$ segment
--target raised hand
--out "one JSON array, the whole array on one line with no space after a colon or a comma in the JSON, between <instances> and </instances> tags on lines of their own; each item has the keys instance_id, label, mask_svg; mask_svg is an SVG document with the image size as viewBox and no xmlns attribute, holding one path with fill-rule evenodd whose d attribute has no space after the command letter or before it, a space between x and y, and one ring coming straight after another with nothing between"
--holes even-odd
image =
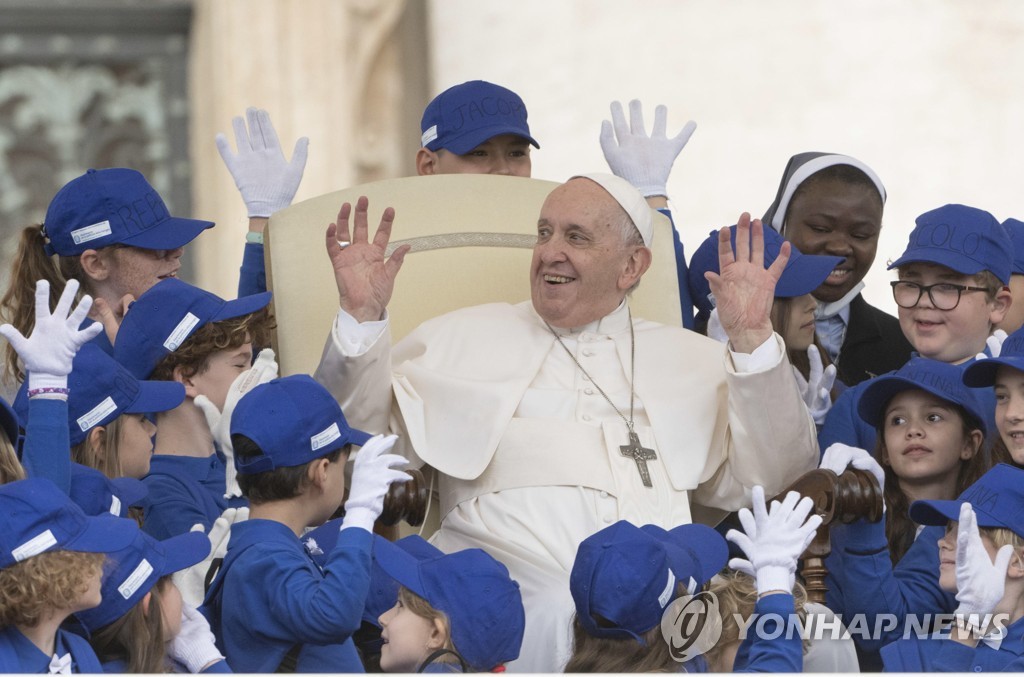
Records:
<instances>
[{"instance_id":1,"label":"raised hand","mask_svg":"<svg viewBox=\"0 0 1024 677\"><path fill-rule=\"evenodd\" d=\"M788 241L783 243L778 256L768 269L764 268L764 242L762 225L759 219L751 221L749 213L744 212L737 223L735 253L732 246L730 229L726 227L719 230L719 273L707 270L705 277L715 298L721 324L728 336L733 352L750 353L766 341L773 333L770 315L777 283L788 262L791 246Z\"/></svg>"},{"instance_id":2,"label":"raised hand","mask_svg":"<svg viewBox=\"0 0 1024 677\"><path fill-rule=\"evenodd\" d=\"M603 120L600 136L600 142L606 161L614 174L628 181L642 193L644 197L667 196L667 181L676 158L687 143L696 128L696 123L690 120L676 136L668 138L666 133L667 121L667 108L663 105L656 106L654 125L650 136L647 135L643 118L642 103L638 100L632 100L629 105L631 123L627 126L621 103L617 101L611 103L612 121Z\"/></svg>"},{"instance_id":3,"label":"raised hand","mask_svg":"<svg viewBox=\"0 0 1024 677\"><path fill-rule=\"evenodd\" d=\"M395 279L410 248L407 244L396 249L389 258L385 259L386 250L390 237L395 214L392 208L385 209L373 240L369 241L368 228L368 199L364 196L358 199L355 207L353 227L350 232L349 223L353 211L350 203L344 203L338 213L337 222L329 225L326 231L326 249L332 265L338 290L340 307L360 322L380 320L392 295Z\"/></svg>"},{"instance_id":4,"label":"raised hand","mask_svg":"<svg viewBox=\"0 0 1024 677\"><path fill-rule=\"evenodd\" d=\"M960 622L980 633L984 630L986 617L995 611L1004 594L1006 576L1014 548L1008 544L1001 547L997 552L994 559L987 552L978 529L977 518L970 503L965 502L961 505L958 525L955 569L957 585L956 598L959 604L955 612Z\"/></svg>"},{"instance_id":5,"label":"raised hand","mask_svg":"<svg viewBox=\"0 0 1024 677\"><path fill-rule=\"evenodd\" d=\"M67 283L52 313L49 308L50 286L47 280L39 280L36 285L35 325L32 332L27 339L14 326L7 324L0 326L0 334L8 340L23 362L28 375L29 391L44 389L67 390L67 376L71 373L74 358L80 347L97 335L103 329L99 323L93 323L83 329L78 329L87 316L92 304L91 296L86 295L76 307L71 309L80 283L72 278Z\"/></svg>"}]
</instances>

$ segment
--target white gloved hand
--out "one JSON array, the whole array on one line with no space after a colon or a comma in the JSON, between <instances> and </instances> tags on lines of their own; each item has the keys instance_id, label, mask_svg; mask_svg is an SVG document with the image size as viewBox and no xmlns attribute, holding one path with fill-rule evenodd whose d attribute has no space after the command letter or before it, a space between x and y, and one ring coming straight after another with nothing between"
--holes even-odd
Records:
<instances>
[{"instance_id":1,"label":"white gloved hand","mask_svg":"<svg viewBox=\"0 0 1024 677\"><path fill-rule=\"evenodd\" d=\"M885 483L885 472L875 458L868 452L863 449L854 447L841 443L834 443L827 448L820 461L819 468L830 470L837 475L841 475L849 467L867 471L873 475L878 483L880 491L884 491Z\"/></svg>"},{"instance_id":2,"label":"white gloved hand","mask_svg":"<svg viewBox=\"0 0 1024 677\"><path fill-rule=\"evenodd\" d=\"M185 604L195 607L201 606L205 598L207 573L214 561L225 558L232 525L247 520L249 516L249 507L227 508L211 526L208 536L211 543L211 550L208 556L201 562L172 574L172 580L178 588ZM202 524L195 524L190 531L205 531Z\"/></svg>"},{"instance_id":3,"label":"white gloved hand","mask_svg":"<svg viewBox=\"0 0 1024 677\"><path fill-rule=\"evenodd\" d=\"M366 442L355 455L349 496L345 504L345 513L341 529L355 527L365 529L372 532L373 524L382 512L384 499L391 484L410 480L411 476L400 470L395 469L406 465L409 461L400 455L386 453L392 449L397 439L396 435L376 435Z\"/></svg>"},{"instance_id":4,"label":"white gloved hand","mask_svg":"<svg viewBox=\"0 0 1024 677\"><path fill-rule=\"evenodd\" d=\"M621 103L617 101L611 103L612 121L603 120L600 136L600 142L606 161L614 174L628 181L646 197L667 196L666 184L674 162L696 128L696 123L690 120L674 138L666 137L667 109L663 104L656 107L654 124L651 136L647 136L643 119L642 106L640 100L631 100L630 105L630 123L627 127Z\"/></svg>"},{"instance_id":5,"label":"white gloved hand","mask_svg":"<svg viewBox=\"0 0 1024 677\"><path fill-rule=\"evenodd\" d=\"M266 111L250 107L246 112L248 124L239 116L232 120L238 150L237 154L232 152L228 141L224 134L216 135L216 145L224 162L235 181L247 208L249 217L267 217L291 204L302 178L307 158L308 138L303 136L296 141L291 162L285 160L276 132Z\"/></svg>"},{"instance_id":6,"label":"white gloved hand","mask_svg":"<svg viewBox=\"0 0 1024 677\"><path fill-rule=\"evenodd\" d=\"M827 414L831 408L832 404L830 392L836 377L836 366L830 364L827 368L823 368L823 363L817 346L812 344L808 347L807 352L809 363L809 377L805 379L798 369L794 365L793 370L801 396L816 425L823 425Z\"/></svg>"},{"instance_id":7,"label":"white gloved hand","mask_svg":"<svg viewBox=\"0 0 1024 677\"><path fill-rule=\"evenodd\" d=\"M707 336L721 343L728 345L729 339L722 325L719 317L717 308L714 308L710 313L707 326Z\"/></svg>"},{"instance_id":8,"label":"white gloved hand","mask_svg":"<svg viewBox=\"0 0 1024 677\"><path fill-rule=\"evenodd\" d=\"M981 634L985 621L985 616L994 612L1004 593L1005 580L1010 561L1013 555L1013 545L1006 544L997 551L994 561L988 555L978 529L976 516L970 503L962 503L960 511L957 539L956 562L957 601L959 605L955 613L959 621Z\"/></svg>"},{"instance_id":9,"label":"white gloved hand","mask_svg":"<svg viewBox=\"0 0 1024 677\"><path fill-rule=\"evenodd\" d=\"M194 400L195 405L203 411L214 440L219 446L225 457L226 475L226 491L223 498L240 497L242 494L237 482L237 471L234 464L233 447L230 435L231 419L234 409L241 398L258 385L268 382L278 377L279 367L275 360L275 355L272 349L264 348L258 355L252 367L239 375L228 389L222 413L205 395L198 395Z\"/></svg>"},{"instance_id":10,"label":"white gloved hand","mask_svg":"<svg viewBox=\"0 0 1024 677\"><path fill-rule=\"evenodd\" d=\"M191 673L196 674L213 664L225 658L216 647L215 639L208 622L202 614L190 605L182 604L182 612L181 627L179 632L168 644L168 654L170 658Z\"/></svg>"},{"instance_id":11,"label":"white gloved hand","mask_svg":"<svg viewBox=\"0 0 1024 677\"><path fill-rule=\"evenodd\" d=\"M986 340L986 345L990 354L988 355L984 352L978 353L975 357L976 361L986 359L990 356L994 358L1000 356L1002 344L1007 339L1007 333L1001 329L996 329Z\"/></svg>"},{"instance_id":12,"label":"white gloved hand","mask_svg":"<svg viewBox=\"0 0 1024 677\"><path fill-rule=\"evenodd\" d=\"M71 373L74 358L81 346L92 339L104 329L100 323L94 323L83 329L79 329L92 306L92 297L85 295L75 309L71 308L79 287L78 280L69 279L52 313L50 311L50 283L45 279L36 282L34 327L28 339L11 324L0 325L0 334L8 340L21 359L28 374L28 387L29 391L44 388L67 389L67 376Z\"/></svg>"},{"instance_id":13,"label":"white gloved hand","mask_svg":"<svg viewBox=\"0 0 1024 677\"><path fill-rule=\"evenodd\" d=\"M731 558L728 563L728 567L734 571L744 574L756 580L756 573L752 565L749 560L741 558ZM789 580L789 589L792 590L795 586L795 570Z\"/></svg>"},{"instance_id":14,"label":"white gloved hand","mask_svg":"<svg viewBox=\"0 0 1024 677\"><path fill-rule=\"evenodd\" d=\"M755 486L752 491L752 511L745 508L739 511L738 517L745 531L730 530L725 537L742 549L747 556L756 580L756 586L759 596L774 591L791 591L799 558L813 539L822 519L820 515L809 515L813 508L813 501L808 497L801 498L796 492L790 492L784 497L783 502L773 501L770 508L766 508L763 487Z\"/></svg>"}]
</instances>

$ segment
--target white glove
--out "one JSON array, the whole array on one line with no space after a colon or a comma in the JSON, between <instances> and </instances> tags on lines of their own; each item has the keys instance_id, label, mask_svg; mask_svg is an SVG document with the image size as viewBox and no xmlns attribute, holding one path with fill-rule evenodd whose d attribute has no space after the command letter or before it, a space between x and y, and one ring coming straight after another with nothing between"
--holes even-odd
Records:
<instances>
[{"instance_id":1,"label":"white glove","mask_svg":"<svg viewBox=\"0 0 1024 677\"><path fill-rule=\"evenodd\" d=\"M714 308L710 313L707 326L707 336L721 343L728 345L729 339L719 319L717 308Z\"/></svg>"},{"instance_id":2,"label":"white glove","mask_svg":"<svg viewBox=\"0 0 1024 677\"><path fill-rule=\"evenodd\" d=\"M957 600L959 605L955 613L959 620L978 632L980 636L987 615L993 613L1004 594L1005 580L1010 561L1013 555L1013 546L1008 544L1001 547L993 560L988 555L978 529L976 516L970 503L961 504L957 538L956 563Z\"/></svg>"},{"instance_id":3,"label":"white glove","mask_svg":"<svg viewBox=\"0 0 1024 677\"><path fill-rule=\"evenodd\" d=\"M197 396L193 401L203 412L214 439L225 456L226 474L226 491L224 498L240 497L242 495L237 480L237 472L233 460L233 446L230 435L231 419L234 409L241 398L258 385L269 382L278 376L279 367L275 360L275 355L272 349L264 348L258 355L252 367L239 375L231 385L226 395L223 413L204 395Z\"/></svg>"},{"instance_id":4,"label":"white glove","mask_svg":"<svg viewBox=\"0 0 1024 677\"><path fill-rule=\"evenodd\" d=\"M249 507L228 508L211 526L208 536L211 543L211 550L208 556L201 562L172 574L173 581L178 588L186 605L197 607L204 602L206 591L206 576L214 560L225 558L232 525L247 520L249 516ZM204 532L203 524L195 524L190 531Z\"/></svg>"},{"instance_id":5,"label":"white glove","mask_svg":"<svg viewBox=\"0 0 1024 677\"><path fill-rule=\"evenodd\" d=\"M728 567L734 571L744 574L756 580L756 574L752 565L749 560L741 558L731 558L728 563ZM792 590L795 586L795 570L791 575L789 581L789 589Z\"/></svg>"},{"instance_id":6,"label":"white glove","mask_svg":"<svg viewBox=\"0 0 1024 677\"><path fill-rule=\"evenodd\" d=\"M808 516L813 508L813 501L808 497L801 498L796 492L790 492L784 497L783 502L773 501L770 509L766 509L763 487L755 486L752 491L752 511L745 508L739 511L738 516L745 532L730 530L725 537L742 549L747 556L756 580L756 587L759 595L774 591L791 591L799 558L813 539L822 519L820 515Z\"/></svg>"},{"instance_id":7,"label":"white glove","mask_svg":"<svg viewBox=\"0 0 1024 677\"><path fill-rule=\"evenodd\" d=\"M345 504L345 515L340 529L355 527L372 531L374 523L382 512L384 499L391 484L410 480L411 476L401 470L393 469L407 465L408 460L400 455L386 453L392 449L397 439L396 435L375 435L355 454L349 497Z\"/></svg>"},{"instance_id":8,"label":"white glove","mask_svg":"<svg viewBox=\"0 0 1024 677\"><path fill-rule=\"evenodd\" d=\"M617 101L611 103L612 121L603 120L600 136L600 142L606 161L614 174L628 181L642 193L644 197L667 196L666 184L674 162L696 128L696 123L690 120L674 138L666 137L667 109L663 104L656 107L654 124L650 138L646 133L640 100L631 100L630 105L630 124L627 128L621 103Z\"/></svg>"},{"instance_id":9,"label":"white glove","mask_svg":"<svg viewBox=\"0 0 1024 677\"><path fill-rule=\"evenodd\" d=\"M1001 352L1001 346L1007 337L1007 333L1001 329L996 329L986 340L986 344L990 355L988 355L984 352L978 353L975 357L976 360L983 360L990 356L995 358L1000 356Z\"/></svg>"},{"instance_id":10,"label":"white glove","mask_svg":"<svg viewBox=\"0 0 1024 677\"><path fill-rule=\"evenodd\" d=\"M215 638L205 617L193 607L187 604L182 604L182 612L181 627L179 632L168 644L168 654L171 659L183 667L190 673L195 674L215 663L225 659L215 645Z\"/></svg>"},{"instance_id":11,"label":"white glove","mask_svg":"<svg viewBox=\"0 0 1024 677\"><path fill-rule=\"evenodd\" d=\"M223 134L216 135L216 145L224 162L235 181L247 208L249 217L270 217L273 213L289 206L300 184L307 158L308 138L303 136L296 141L291 162L285 160L276 132L266 111L250 107L246 112L248 124L239 116L232 119L238 153L232 153L229 142Z\"/></svg>"},{"instance_id":12,"label":"white glove","mask_svg":"<svg viewBox=\"0 0 1024 677\"><path fill-rule=\"evenodd\" d=\"M823 369L823 363L817 346L811 344L807 350L809 362L809 378L805 379L797 368L793 367L799 390L802 398L816 424L820 425L824 424L826 416L832 405L830 392L836 377L836 368L834 364Z\"/></svg>"},{"instance_id":13,"label":"white glove","mask_svg":"<svg viewBox=\"0 0 1024 677\"><path fill-rule=\"evenodd\" d=\"M92 306L92 298L87 294L73 311L71 307L79 287L78 280L69 279L51 315L50 308L50 283L46 280L37 280L35 298L35 322L31 335L27 338L11 324L0 325L0 334L8 340L21 359L28 374L28 390L45 388L67 389L67 376L72 372L73 360L81 346L92 339L104 329L100 323L94 323L83 329L79 329Z\"/></svg>"},{"instance_id":14,"label":"white glove","mask_svg":"<svg viewBox=\"0 0 1024 677\"><path fill-rule=\"evenodd\" d=\"M840 476L848 467L868 471L874 476L878 483L880 491L884 491L885 481L884 471L875 458L868 452L863 449L854 447L841 443L834 443L826 449L819 464L819 468L830 470Z\"/></svg>"}]
</instances>

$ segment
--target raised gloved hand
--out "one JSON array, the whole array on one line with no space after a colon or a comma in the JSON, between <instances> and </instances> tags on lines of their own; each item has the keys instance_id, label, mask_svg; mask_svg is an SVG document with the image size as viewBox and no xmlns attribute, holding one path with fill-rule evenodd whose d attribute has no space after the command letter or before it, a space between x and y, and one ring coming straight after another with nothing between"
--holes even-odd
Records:
<instances>
[{"instance_id":1,"label":"raised gloved hand","mask_svg":"<svg viewBox=\"0 0 1024 677\"><path fill-rule=\"evenodd\" d=\"M663 104L656 107L654 124L651 135L647 136L643 119L642 106L640 100L631 100L630 105L630 123L627 127L621 103L617 101L611 103L612 121L603 120L600 136L600 142L606 161L614 174L628 181L642 193L644 197L667 196L667 182L674 162L696 128L696 123L690 120L675 137L668 138L666 134L667 118L667 109Z\"/></svg>"},{"instance_id":2,"label":"raised gloved hand","mask_svg":"<svg viewBox=\"0 0 1024 677\"><path fill-rule=\"evenodd\" d=\"M189 673L196 674L215 663L225 659L216 646L215 638L205 617L193 607L187 604L182 604L182 612L181 627L179 632L168 644L168 654L170 658L184 668Z\"/></svg>"},{"instance_id":3,"label":"raised gloved hand","mask_svg":"<svg viewBox=\"0 0 1024 677\"><path fill-rule=\"evenodd\" d=\"M285 160L276 132L266 111L250 107L246 112L248 124L239 116L232 119L238 153L233 153L224 134L216 135L216 145L225 164L232 175L248 210L248 217L270 217L273 213L289 206L300 184L307 158L308 138L302 137L296 141L291 162Z\"/></svg>"},{"instance_id":4,"label":"raised gloved hand","mask_svg":"<svg viewBox=\"0 0 1024 677\"><path fill-rule=\"evenodd\" d=\"M826 416L832 405L830 393L836 377L836 366L830 364L827 368L823 368L823 364L818 347L812 344L808 347L807 352L809 363L809 377L805 379L797 368L793 366L793 371L803 400L816 424L820 425L824 424Z\"/></svg>"},{"instance_id":5,"label":"raised gloved hand","mask_svg":"<svg viewBox=\"0 0 1024 677\"><path fill-rule=\"evenodd\" d=\"M392 449L397 439L396 435L376 435L366 442L355 455L349 496L345 504L345 515L340 529L355 527L372 531L374 523L383 510L384 498L391 484L410 480L411 476L400 470L395 469L406 465L409 461L400 455L387 453Z\"/></svg>"},{"instance_id":6,"label":"raised gloved hand","mask_svg":"<svg viewBox=\"0 0 1024 677\"><path fill-rule=\"evenodd\" d=\"M1006 544L997 551L994 561L988 555L978 529L976 516L970 503L962 503L960 510L958 528L955 565L957 588L956 598L959 604L955 612L958 622L978 633L979 638L983 631L987 615L993 613L1004 594L1005 580L1010 561L1013 555L1013 545Z\"/></svg>"},{"instance_id":7,"label":"raised gloved hand","mask_svg":"<svg viewBox=\"0 0 1024 677\"><path fill-rule=\"evenodd\" d=\"M23 362L26 371L29 391L47 391L51 389L67 391L67 376L71 373L74 358L81 346L92 339L104 329L99 323L93 323L83 329L79 329L92 306L92 298L86 294L75 308L71 308L79 287L78 280L69 279L52 313L50 311L50 283L46 280L37 280L35 298L35 325L28 339L11 324L0 325L0 334L8 340Z\"/></svg>"},{"instance_id":8,"label":"raised gloved hand","mask_svg":"<svg viewBox=\"0 0 1024 677\"><path fill-rule=\"evenodd\" d=\"M875 458L867 451L841 443L834 443L827 448L819 464L819 468L830 470L837 475L841 475L849 467L867 471L873 475L878 483L880 491L884 491L885 483L885 472Z\"/></svg>"},{"instance_id":9,"label":"raised gloved hand","mask_svg":"<svg viewBox=\"0 0 1024 677\"><path fill-rule=\"evenodd\" d=\"M277 377L279 369L273 349L265 348L260 351L252 367L238 376L227 391L223 413L204 395L197 396L194 400L195 405L203 411L214 440L219 446L225 457L226 473L226 491L224 498L241 497L241 491L237 482L237 473L233 460L233 445L230 437L231 417L238 402L243 396L258 385L269 382Z\"/></svg>"},{"instance_id":10,"label":"raised gloved hand","mask_svg":"<svg viewBox=\"0 0 1024 677\"><path fill-rule=\"evenodd\" d=\"M753 573L759 595L777 591L791 592L799 557L811 542L822 519L819 515L809 515L813 507L813 501L808 497L801 498L796 492L790 492L784 497L783 502L773 501L770 508L766 508L763 487L755 486L752 491L752 511L745 508L739 511L738 516L745 531L730 530L725 537L742 549ZM734 568L743 567L738 561Z\"/></svg>"},{"instance_id":11,"label":"raised gloved hand","mask_svg":"<svg viewBox=\"0 0 1024 677\"><path fill-rule=\"evenodd\" d=\"M999 357L1001 353L1001 346L1007 337L1007 333L1001 329L997 329L985 340L989 355L984 352L977 353L974 359L981 360L990 357Z\"/></svg>"},{"instance_id":12,"label":"raised gloved hand","mask_svg":"<svg viewBox=\"0 0 1024 677\"><path fill-rule=\"evenodd\" d=\"M211 550L208 556L201 562L172 574L173 581L181 593L184 603L196 607L200 606L205 598L208 572L215 561L222 560L225 556L230 537L231 527L236 523L246 521L249 516L249 507L227 508L212 524L208 536L211 543ZM204 528L202 524L195 524L190 530L203 532Z\"/></svg>"}]
</instances>

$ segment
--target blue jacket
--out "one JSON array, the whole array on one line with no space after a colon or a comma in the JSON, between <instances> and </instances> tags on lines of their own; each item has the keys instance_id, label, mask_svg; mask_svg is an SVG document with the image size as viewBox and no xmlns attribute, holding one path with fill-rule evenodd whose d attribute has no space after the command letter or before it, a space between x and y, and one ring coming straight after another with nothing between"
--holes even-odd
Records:
<instances>
[{"instance_id":1,"label":"blue jacket","mask_svg":"<svg viewBox=\"0 0 1024 677\"><path fill-rule=\"evenodd\" d=\"M18 630L13 625L0 630L0 673L48 673L52 656L46 655ZM56 635L55 654L61 656L70 653L72 661L71 668L73 673L99 673L103 672L99 661L90 645L85 639L64 630L58 630Z\"/></svg>"},{"instance_id":2,"label":"blue jacket","mask_svg":"<svg viewBox=\"0 0 1024 677\"><path fill-rule=\"evenodd\" d=\"M284 524L268 520L253 519L233 525L224 564L207 594L203 608L233 670L237 672L274 672L294 645L302 645L297 660L296 672L364 672L351 636L360 626L363 607L369 586L372 534L362 529L352 528L342 531L335 547L322 570L310 558L298 537Z\"/></svg>"},{"instance_id":3,"label":"blue jacket","mask_svg":"<svg viewBox=\"0 0 1024 677\"><path fill-rule=\"evenodd\" d=\"M803 644L800 625L795 614L794 597L790 594L772 594L761 598L755 603L754 614L747 629L747 633L738 650L734 661L733 672L738 673L770 672L775 673L799 673L803 671Z\"/></svg>"},{"instance_id":4,"label":"blue jacket","mask_svg":"<svg viewBox=\"0 0 1024 677\"><path fill-rule=\"evenodd\" d=\"M1024 652L1024 618L1006 626L1006 633L999 648L995 649L982 641L974 648L949 640L947 631L936 637L920 637L912 635L883 647L881 653L886 672L965 672L1021 671Z\"/></svg>"},{"instance_id":5,"label":"blue jacket","mask_svg":"<svg viewBox=\"0 0 1024 677\"><path fill-rule=\"evenodd\" d=\"M153 455L149 473L143 479L150 493L144 502L144 531L155 538L162 540L189 532L194 524L202 524L207 534L214 522L229 505L223 497L225 490L225 466L216 453L206 458L168 455Z\"/></svg>"}]
</instances>

